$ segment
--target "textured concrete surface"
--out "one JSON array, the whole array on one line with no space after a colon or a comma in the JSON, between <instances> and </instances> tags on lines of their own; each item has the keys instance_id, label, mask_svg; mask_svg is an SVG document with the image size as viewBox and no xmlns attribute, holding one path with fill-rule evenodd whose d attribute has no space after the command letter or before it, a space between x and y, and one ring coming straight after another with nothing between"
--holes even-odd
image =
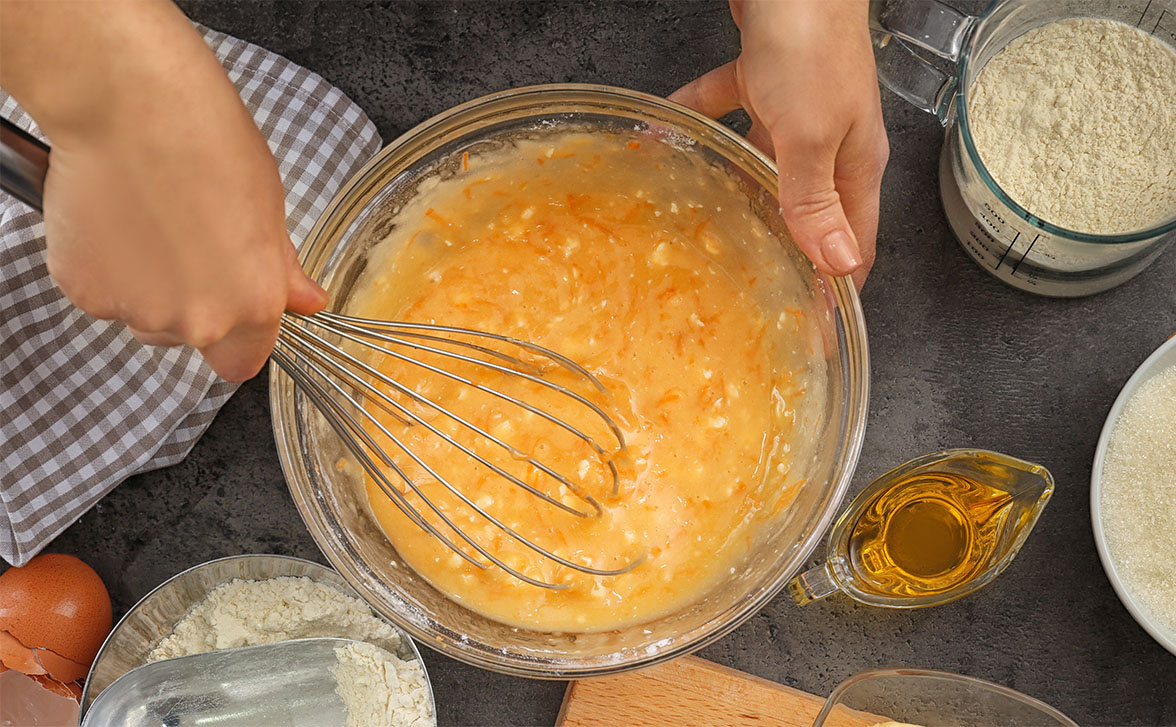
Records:
<instances>
[{"instance_id":1,"label":"textured concrete surface","mask_svg":"<svg viewBox=\"0 0 1176 727\"><path fill-rule=\"evenodd\" d=\"M1102 422L1120 386L1149 352L1176 330L1176 250L1129 284L1094 298L1052 301L1021 294L989 277L957 248L941 212L934 179L942 131L934 120L886 95L885 110L893 152L883 195L879 262L863 293L874 366L870 423L854 487L911 457L946 446L979 446L1045 463L1057 478L1057 492L1024 550L1005 574L987 589L951 605L912 612L874 610L837 597L801 609L782 596L702 656L821 695L857 669L890 665L946 669L1000 682L1052 703L1084 725L1176 725L1176 660L1148 637L1116 599L1098 562L1089 526L1088 481L1091 459ZM595 81L662 94L736 54L738 38L723 2L476 3L472 2L183 3L192 18L262 44L324 75L368 110L386 140L455 103L495 90L534 82ZM274 552L322 560L289 500L272 443L264 381L257 380L235 396L185 463L128 481L61 537L50 549L79 554L95 566L110 586L120 614L157 583L191 564L234 553ZM564 685L511 678L473 669L426 650L443 725L552 725Z\"/></svg>"}]
</instances>

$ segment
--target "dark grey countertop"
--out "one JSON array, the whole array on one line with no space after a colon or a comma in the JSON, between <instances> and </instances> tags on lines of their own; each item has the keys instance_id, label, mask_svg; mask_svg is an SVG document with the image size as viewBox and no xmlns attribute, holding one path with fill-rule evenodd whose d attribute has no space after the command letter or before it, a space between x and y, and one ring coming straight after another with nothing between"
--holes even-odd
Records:
<instances>
[{"instance_id":1,"label":"dark grey countertop","mask_svg":"<svg viewBox=\"0 0 1176 727\"><path fill-rule=\"evenodd\" d=\"M945 669L996 681L1043 699L1084 724L1176 724L1176 659L1147 636L1118 601L1101 569L1091 535L1088 502L1089 468L1102 423L1120 387L1143 359L1176 329L1176 250L1133 281L1106 294L1075 300L1042 299L1002 286L964 255L948 229L937 197L936 170L942 132L935 120L883 93L893 155L884 185L878 263L863 292L872 358L873 388L869 424L854 489L907 458L945 447L976 445L1046 464L1056 476L1057 492L1020 556L992 586L951 605L909 612L873 609L836 597L801 609L783 595L701 656L820 695L854 671L886 665ZM537 82L596 81L662 94L737 54L738 36L723 2L355 2L240 2L182 2L193 19L272 49L323 75L366 109L386 141L445 108L491 91ZM288 497L272 440L265 377L248 383L229 402L186 462L128 480L48 548L81 555L108 583L118 616L160 581L195 563L230 554L271 552L323 561ZM522 680L481 671L425 650L443 725L552 725L565 684Z\"/></svg>"}]
</instances>

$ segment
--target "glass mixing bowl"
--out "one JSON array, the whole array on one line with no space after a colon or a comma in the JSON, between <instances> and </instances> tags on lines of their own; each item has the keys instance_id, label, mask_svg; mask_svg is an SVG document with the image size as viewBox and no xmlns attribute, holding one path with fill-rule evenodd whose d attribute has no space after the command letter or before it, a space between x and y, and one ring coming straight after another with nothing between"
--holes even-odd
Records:
<instances>
[{"instance_id":1,"label":"glass mixing bowl","mask_svg":"<svg viewBox=\"0 0 1176 727\"><path fill-rule=\"evenodd\" d=\"M491 148L523 135L529 138L571 130L617 134L666 143L685 153L695 154L731 178L748 201L748 212L762 220L779 244L770 244L770 260L748 258L742 262L793 281L764 292L761 302L771 322L787 308L800 309L795 335L805 336L815 376L798 414L791 477L799 483L794 501L765 524L736 568L703 598L674 613L642 625L595 633L551 633L512 627L487 618L447 598L403 564L369 512L362 481L336 465L346 452L323 418L280 369L271 367L271 403L277 448L292 496L313 538L342 576L376 609L429 647L473 665L523 677L580 678L652 665L695 650L725 635L774 597L803 564L835 515L850 481L860 450L867 411L868 363L866 336L858 297L848 279L829 279L819 275L790 239L778 213L776 172L772 162L727 128L665 99L603 86L555 85L524 88L487 96L456 107L416 127L385 148L340 191L312 231L302 253L304 268L332 294L331 310L341 310L365 265L367 253L396 223L396 209L436 176L457 173L464 151Z\"/></svg>"}]
</instances>

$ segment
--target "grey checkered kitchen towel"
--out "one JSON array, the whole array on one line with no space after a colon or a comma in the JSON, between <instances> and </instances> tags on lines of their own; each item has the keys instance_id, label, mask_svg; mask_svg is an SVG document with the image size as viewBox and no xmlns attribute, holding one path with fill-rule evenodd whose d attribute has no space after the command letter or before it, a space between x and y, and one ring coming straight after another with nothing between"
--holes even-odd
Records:
<instances>
[{"instance_id":1,"label":"grey checkered kitchen towel","mask_svg":"<svg viewBox=\"0 0 1176 727\"><path fill-rule=\"evenodd\" d=\"M67 301L48 275L41 215L0 191L0 556L17 566L24 563L126 477L178 462L187 454L236 386L217 377L192 348L150 348L137 342L121 323L94 320ZM374 125L356 105L322 78L271 52L221 33L199 29L233 81L275 155L285 187L288 231L299 246L339 187L381 147ZM0 114L36 134L31 118L0 90Z\"/></svg>"}]
</instances>

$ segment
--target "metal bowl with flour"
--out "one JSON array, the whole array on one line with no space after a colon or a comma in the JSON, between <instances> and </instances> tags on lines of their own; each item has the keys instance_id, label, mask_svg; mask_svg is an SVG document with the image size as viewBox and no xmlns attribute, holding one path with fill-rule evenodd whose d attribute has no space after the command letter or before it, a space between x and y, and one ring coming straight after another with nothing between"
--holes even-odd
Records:
<instances>
[{"instance_id":1,"label":"metal bowl with flour","mask_svg":"<svg viewBox=\"0 0 1176 727\"><path fill-rule=\"evenodd\" d=\"M209 561L185 570L164 582L142 598L119 622L103 644L92 666L84 687L79 724L99 693L121 676L148 662L148 656L161 640L170 634L181 619L216 587L234 580L264 580L277 577L303 577L331 587L346 595L357 598L357 594L335 571L316 563L298 558L276 555L238 555ZM407 634L400 632L401 637L398 658L421 662L419 651ZM429 708L436 713L431 684L425 671Z\"/></svg>"}]
</instances>

